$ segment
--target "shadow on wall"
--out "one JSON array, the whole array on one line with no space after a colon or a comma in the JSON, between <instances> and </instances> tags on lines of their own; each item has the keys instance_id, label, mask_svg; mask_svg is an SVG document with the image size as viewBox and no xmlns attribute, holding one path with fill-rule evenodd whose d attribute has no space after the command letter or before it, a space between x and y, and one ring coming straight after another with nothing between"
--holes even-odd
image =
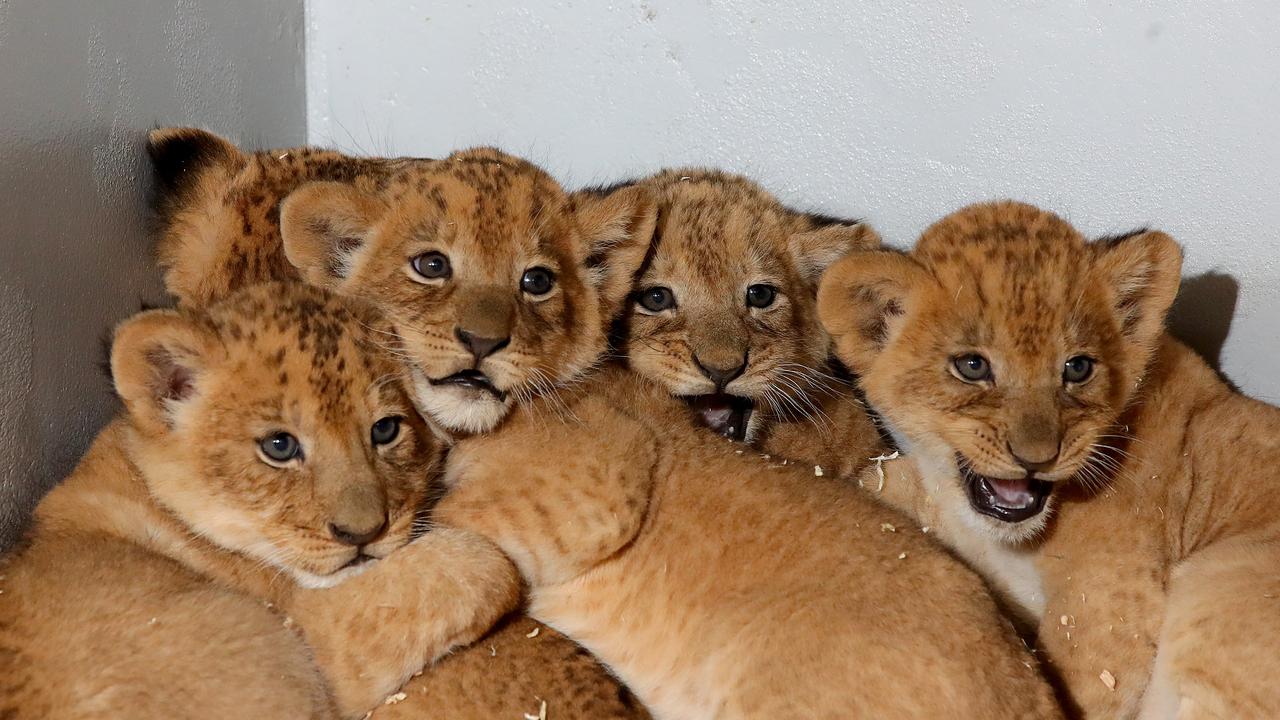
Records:
<instances>
[{"instance_id":1,"label":"shadow on wall","mask_svg":"<svg viewBox=\"0 0 1280 720\"><path fill-rule=\"evenodd\" d=\"M1184 278L1169 315L1168 328L1173 335L1187 344L1199 354L1221 375L1221 352L1229 334L1238 299L1240 286L1235 278L1224 273L1211 271L1198 275Z\"/></svg>"}]
</instances>

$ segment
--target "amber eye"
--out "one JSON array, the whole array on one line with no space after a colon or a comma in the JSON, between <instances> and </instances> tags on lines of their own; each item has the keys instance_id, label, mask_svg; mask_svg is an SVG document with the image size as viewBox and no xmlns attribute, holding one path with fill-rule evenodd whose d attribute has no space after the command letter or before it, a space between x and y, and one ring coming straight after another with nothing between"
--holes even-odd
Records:
<instances>
[{"instance_id":1,"label":"amber eye","mask_svg":"<svg viewBox=\"0 0 1280 720\"><path fill-rule=\"evenodd\" d=\"M1087 380L1092 376L1094 369L1094 360L1086 356L1076 356L1069 359L1064 363L1062 376L1064 381L1068 383L1081 383Z\"/></svg>"},{"instance_id":2,"label":"amber eye","mask_svg":"<svg viewBox=\"0 0 1280 720\"><path fill-rule=\"evenodd\" d=\"M525 292L535 296L544 295L550 291L554 285L555 276L548 268L536 267L525 271L521 279L521 289Z\"/></svg>"},{"instance_id":3,"label":"amber eye","mask_svg":"<svg viewBox=\"0 0 1280 720\"><path fill-rule=\"evenodd\" d=\"M371 440L374 447L389 444L395 440L400 434L402 417L398 416L389 416L380 419L373 424L371 428Z\"/></svg>"},{"instance_id":4,"label":"amber eye","mask_svg":"<svg viewBox=\"0 0 1280 720\"><path fill-rule=\"evenodd\" d=\"M659 312L669 309L674 308L676 304L674 295L669 288L661 286L654 286L644 289L641 293L638 299L638 303L645 309L651 312Z\"/></svg>"},{"instance_id":5,"label":"amber eye","mask_svg":"<svg viewBox=\"0 0 1280 720\"><path fill-rule=\"evenodd\" d=\"M286 463L301 456L301 445L295 436L285 432L277 432L259 441L259 448L268 461L278 463Z\"/></svg>"},{"instance_id":6,"label":"amber eye","mask_svg":"<svg viewBox=\"0 0 1280 720\"><path fill-rule=\"evenodd\" d=\"M953 366L960 377L966 381L977 382L991 379L992 375L990 365L987 359L981 355L975 353L971 353L953 358Z\"/></svg>"},{"instance_id":7,"label":"amber eye","mask_svg":"<svg viewBox=\"0 0 1280 720\"><path fill-rule=\"evenodd\" d=\"M447 256L434 250L414 257L409 261L414 272L423 279L442 279L451 276L451 266Z\"/></svg>"},{"instance_id":8,"label":"amber eye","mask_svg":"<svg viewBox=\"0 0 1280 720\"><path fill-rule=\"evenodd\" d=\"M747 304L751 307L762 309L770 306L774 303L777 293L777 289L771 285L763 284L755 284L748 287L746 297Z\"/></svg>"}]
</instances>

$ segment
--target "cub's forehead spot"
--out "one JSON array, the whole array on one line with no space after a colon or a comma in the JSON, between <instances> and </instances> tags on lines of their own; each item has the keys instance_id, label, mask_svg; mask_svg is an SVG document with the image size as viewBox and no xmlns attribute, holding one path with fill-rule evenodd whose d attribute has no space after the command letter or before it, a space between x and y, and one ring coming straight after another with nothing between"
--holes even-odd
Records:
<instances>
[{"instance_id":1,"label":"cub's forehead spot","mask_svg":"<svg viewBox=\"0 0 1280 720\"><path fill-rule=\"evenodd\" d=\"M932 271L942 288L942 296L952 297L958 314L976 318L977 327L968 326L963 336L992 344L1011 344L1019 354L1036 355L1054 351L1065 341L1070 342L1081 326L1081 314L1091 311L1087 301L1089 257L1084 241L1071 226L1052 214L1015 204L1008 206L982 206L962 211L930 228L917 246L916 257Z\"/></svg>"},{"instance_id":2,"label":"cub's forehead spot","mask_svg":"<svg viewBox=\"0 0 1280 720\"><path fill-rule=\"evenodd\" d=\"M549 175L530 163L503 155L469 151L453 159L443 161L428 173L415 167L416 178L391 195L391 203L400 210L402 222L407 224L400 232L411 241L441 244L473 253L478 264L486 267L541 252L551 254L562 250L567 230L568 197Z\"/></svg>"},{"instance_id":3,"label":"cub's forehead spot","mask_svg":"<svg viewBox=\"0 0 1280 720\"><path fill-rule=\"evenodd\" d=\"M231 357L240 359L238 366L246 369L243 383L261 386L263 391L269 388L281 398L276 405L293 404L314 408L325 423L344 424L361 415L360 411L367 401L366 393L379 377L393 372L394 367L373 344L363 321L338 302L314 293L298 293L270 302L249 302L221 321L222 336Z\"/></svg>"},{"instance_id":4,"label":"cub's forehead spot","mask_svg":"<svg viewBox=\"0 0 1280 720\"><path fill-rule=\"evenodd\" d=\"M655 271L696 279L698 284L729 282L734 288L748 276L763 272L773 274L781 272L782 262L779 257L788 235L785 220L777 203L755 187L744 187L741 183L701 180L672 183L663 194L661 221L654 265Z\"/></svg>"}]
</instances>

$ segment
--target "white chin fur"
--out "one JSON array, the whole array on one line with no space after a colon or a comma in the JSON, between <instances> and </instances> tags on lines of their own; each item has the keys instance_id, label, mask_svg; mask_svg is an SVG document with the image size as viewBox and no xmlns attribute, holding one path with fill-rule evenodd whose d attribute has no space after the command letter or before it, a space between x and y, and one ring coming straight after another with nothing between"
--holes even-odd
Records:
<instances>
[{"instance_id":1,"label":"white chin fur","mask_svg":"<svg viewBox=\"0 0 1280 720\"><path fill-rule=\"evenodd\" d=\"M510 399L502 400L485 391L452 386L434 386L419 371L414 371L414 387L415 403L419 411L446 429L466 433L483 433L493 429L508 414L512 403Z\"/></svg>"},{"instance_id":2,"label":"white chin fur","mask_svg":"<svg viewBox=\"0 0 1280 720\"><path fill-rule=\"evenodd\" d=\"M293 576L299 586L308 589L324 589L336 586L342 582L362 573L371 566L374 562L365 562L358 565L352 566L327 575L320 575L294 568L288 568L289 573Z\"/></svg>"},{"instance_id":3,"label":"white chin fur","mask_svg":"<svg viewBox=\"0 0 1280 720\"><path fill-rule=\"evenodd\" d=\"M1035 539L1042 533L1052 512L1055 497L1051 494L1046 500L1044 509L1034 517L1015 523L1004 522L980 513L973 509L968 500L962 489L961 494L965 495L964 500L959 509L962 521L972 529L1000 543L1011 546L1017 546ZM964 480L956 476L955 482L958 488Z\"/></svg>"}]
</instances>

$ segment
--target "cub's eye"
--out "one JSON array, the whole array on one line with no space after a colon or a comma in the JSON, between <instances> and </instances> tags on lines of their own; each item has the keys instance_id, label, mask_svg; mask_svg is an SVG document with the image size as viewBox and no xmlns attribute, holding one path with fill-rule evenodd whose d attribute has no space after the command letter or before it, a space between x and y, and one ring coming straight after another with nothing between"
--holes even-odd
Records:
<instances>
[{"instance_id":1,"label":"cub's eye","mask_svg":"<svg viewBox=\"0 0 1280 720\"><path fill-rule=\"evenodd\" d=\"M400 433L402 417L398 416L387 416L376 421L371 428L371 441L374 446L386 445L392 442L398 437Z\"/></svg>"},{"instance_id":2,"label":"cub's eye","mask_svg":"<svg viewBox=\"0 0 1280 720\"><path fill-rule=\"evenodd\" d=\"M554 287L555 276L549 269L541 267L535 267L525 271L521 279L521 289L525 292L537 296L547 294Z\"/></svg>"},{"instance_id":3,"label":"cub's eye","mask_svg":"<svg viewBox=\"0 0 1280 720\"><path fill-rule=\"evenodd\" d=\"M748 287L746 297L747 304L752 307L761 309L769 307L774 303L777 293L777 289L771 285L761 284L756 284Z\"/></svg>"},{"instance_id":4,"label":"cub's eye","mask_svg":"<svg viewBox=\"0 0 1280 720\"><path fill-rule=\"evenodd\" d=\"M661 286L655 286L644 289L639 296L638 302L643 308L651 312L660 312L664 310L674 308L676 304L674 295L669 288Z\"/></svg>"},{"instance_id":5,"label":"cub's eye","mask_svg":"<svg viewBox=\"0 0 1280 720\"><path fill-rule=\"evenodd\" d=\"M442 253L435 251L431 251L416 256L411 259L410 264L414 272L423 279L439 279L448 278L451 274L451 266L447 257Z\"/></svg>"},{"instance_id":6,"label":"cub's eye","mask_svg":"<svg viewBox=\"0 0 1280 720\"><path fill-rule=\"evenodd\" d=\"M259 441L259 448L265 457L270 461L278 463L286 463L301 456L301 445L295 436L285 432L277 432Z\"/></svg>"},{"instance_id":7,"label":"cub's eye","mask_svg":"<svg viewBox=\"0 0 1280 720\"><path fill-rule=\"evenodd\" d=\"M991 370L989 362L985 357L975 353L971 353L954 358L953 365L959 376L966 381L977 382L991 379Z\"/></svg>"},{"instance_id":8,"label":"cub's eye","mask_svg":"<svg viewBox=\"0 0 1280 720\"><path fill-rule=\"evenodd\" d=\"M1081 383L1087 380L1092 376L1094 369L1094 360L1086 356L1076 356L1069 359L1064 363L1062 376L1064 381L1070 383Z\"/></svg>"}]
</instances>

